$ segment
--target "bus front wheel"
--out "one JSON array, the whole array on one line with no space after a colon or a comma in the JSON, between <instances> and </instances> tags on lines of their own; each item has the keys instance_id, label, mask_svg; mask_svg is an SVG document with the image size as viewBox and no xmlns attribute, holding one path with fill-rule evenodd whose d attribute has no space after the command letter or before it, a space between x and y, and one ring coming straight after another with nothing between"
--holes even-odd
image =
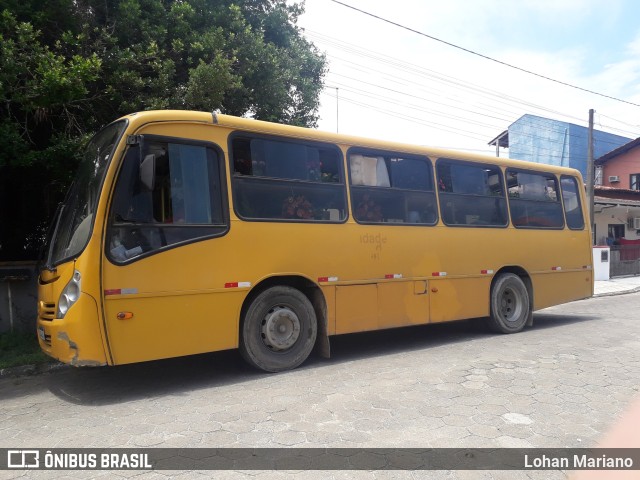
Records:
<instances>
[{"instance_id":1,"label":"bus front wheel","mask_svg":"<svg viewBox=\"0 0 640 480\"><path fill-rule=\"evenodd\" d=\"M490 316L488 320L488 324L491 330L501 333L515 333L521 331L524 327L527 321L530 311L530 300L528 291L522 279L517 275L510 273L506 273L498 276L495 280L491 289L490 300Z\"/></svg>"},{"instance_id":2,"label":"bus front wheel","mask_svg":"<svg viewBox=\"0 0 640 480\"><path fill-rule=\"evenodd\" d=\"M295 368L305 361L313 349L317 334L317 322L314 309L308 298L297 289L285 286L276 286L267 289L256 296L249 306L243 319L241 334L240 351L244 359L254 367L269 372L277 372Z\"/></svg>"}]
</instances>

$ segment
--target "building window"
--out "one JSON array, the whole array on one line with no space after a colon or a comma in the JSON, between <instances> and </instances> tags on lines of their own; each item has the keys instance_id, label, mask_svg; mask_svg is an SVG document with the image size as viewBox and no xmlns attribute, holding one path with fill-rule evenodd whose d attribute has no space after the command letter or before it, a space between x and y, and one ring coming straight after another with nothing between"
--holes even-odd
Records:
<instances>
[{"instance_id":1,"label":"building window","mask_svg":"<svg viewBox=\"0 0 640 480\"><path fill-rule=\"evenodd\" d=\"M594 185L598 186L602 186L603 184L603 168L600 164L599 166L595 166L595 170Z\"/></svg>"},{"instance_id":2,"label":"building window","mask_svg":"<svg viewBox=\"0 0 640 480\"><path fill-rule=\"evenodd\" d=\"M630 189L633 190L640 190L640 173L635 173L637 174L631 174L630 177Z\"/></svg>"},{"instance_id":3,"label":"building window","mask_svg":"<svg viewBox=\"0 0 640 480\"><path fill-rule=\"evenodd\" d=\"M625 236L625 225L623 224L609 224L608 227L608 238L614 240L612 241L616 241Z\"/></svg>"}]
</instances>

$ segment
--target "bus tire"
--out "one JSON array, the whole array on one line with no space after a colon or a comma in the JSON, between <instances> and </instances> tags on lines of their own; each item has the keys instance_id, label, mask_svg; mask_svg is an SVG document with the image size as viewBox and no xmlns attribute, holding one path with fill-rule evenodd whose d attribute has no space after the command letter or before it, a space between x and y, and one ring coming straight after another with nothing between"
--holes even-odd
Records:
<instances>
[{"instance_id":1,"label":"bus tire","mask_svg":"<svg viewBox=\"0 0 640 480\"><path fill-rule=\"evenodd\" d=\"M530 314L530 300L528 291L522 279L517 275L510 273L506 273L498 276L493 283L490 295L490 316L488 320L488 325L491 330L500 333L515 333L521 331L527 322Z\"/></svg>"},{"instance_id":2,"label":"bus tire","mask_svg":"<svg viewBox=\"0 0 640 480\"><path fill-rule=\"evenodd\" d=\"M313 349L317 334L317 321L314 309L308 298L297 289L286 286L276 286L267 289L257 295L247 309L243 319L240 344L240 351L243 357L250 365L267 372L278 372L295 368L305 361Z\"/></svg>"}]
</instances>

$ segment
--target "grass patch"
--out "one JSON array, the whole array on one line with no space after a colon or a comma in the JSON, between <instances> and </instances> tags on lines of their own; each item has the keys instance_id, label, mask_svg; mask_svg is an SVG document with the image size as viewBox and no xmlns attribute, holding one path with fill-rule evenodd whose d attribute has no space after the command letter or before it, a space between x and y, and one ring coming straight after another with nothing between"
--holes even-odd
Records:
<instances>
[{"instance_id":1,"label":"grass patch","mask_svg":"<svg viewBox=\"0 0 640 480\"><path fill-rule=\"evenodd\" d=\"M0 369L4 368L27 365L31 365L49 363L53 361L52 359L41 351L37 338L35 333L27 333L7 332L0 335Z\"/></svg>"}]
</instances>

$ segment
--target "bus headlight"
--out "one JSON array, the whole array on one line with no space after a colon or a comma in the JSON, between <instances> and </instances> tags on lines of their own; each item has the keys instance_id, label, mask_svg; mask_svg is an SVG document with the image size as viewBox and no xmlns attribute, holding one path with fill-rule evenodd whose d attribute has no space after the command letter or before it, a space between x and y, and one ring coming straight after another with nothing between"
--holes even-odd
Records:
<instances>
[{"instance_id":1,"label":"bus headlight","mask_svg":"<svg viewBox=\"0 0 640 480\"><path fill-rule=\"evenodd\" d=\"M64 318L69 308L78 301L81 291L81 276L80 272L75 270L72 278L63 290L58 301L58 306L56 318Z\"/></svg>"}]
</instances>

